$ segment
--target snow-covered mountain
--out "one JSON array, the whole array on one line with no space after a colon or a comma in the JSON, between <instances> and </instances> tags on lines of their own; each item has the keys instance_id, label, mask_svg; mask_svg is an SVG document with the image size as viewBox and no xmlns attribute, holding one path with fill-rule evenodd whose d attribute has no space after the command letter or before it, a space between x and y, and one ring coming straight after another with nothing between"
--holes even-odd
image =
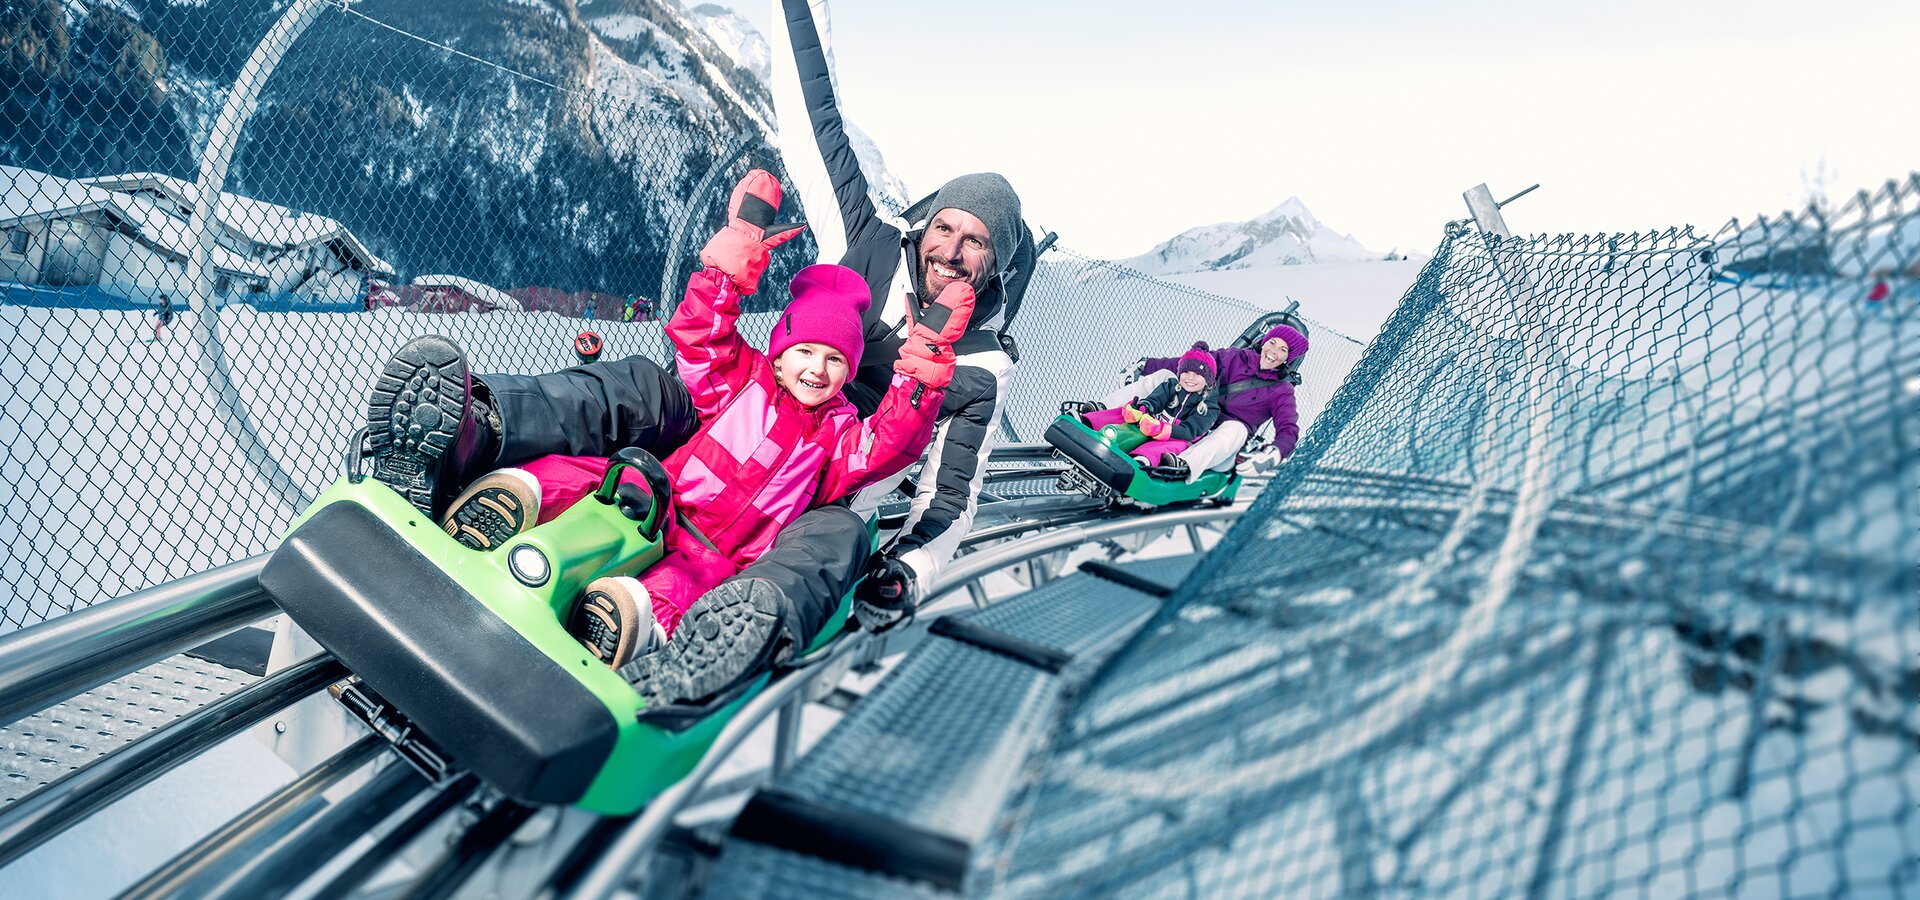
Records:
<instances>
[{"instance_id":1,"label":"snow-covered mountain","mask_svg":"<svg viewBox=\"0 0 1920 900\"><path fill-rule=\"evenodd\" d=\"M417 40L339 11L326 11L286 54L243 133L229 172L228 191L339 220L406 276L447 272L505 288L532 286L653 296L672 245L709 224L682 220L704 175L745 136L768 138L773 117L765 81L766 41L741 19L716 7L684 8L678 0L358 0L351 11L429 40ZM13 25L0 24L0 87L0 162L74 179L148 171L191 180L214 113L254 44L284 9L284 0L24 0ZM762 164L771 145L763 142L751 161Z\"/></svg>"},{"instance_id":2,"label":"snow-covered mountain","mask_svg":"<svg viewBox=\"0 0 1920 900\"><path fill-rule=\"evenodd\" d=\"M687 9L688 18L741 70L751 73L763 89L770 82L770 48L766 39L747 20L732 9L711 3L701 3ZM883 205L897 211L902 210L913 201L906 185L888 169L881 152L869 136L848 117L846 131L861 166ZM769 122L773 117L769 108L766 113Z\"/></svg>"},{"instance_id":3,"label":"snow-covered mountain","mask_svg":"<svg viewBox=\"0 0 1920 900\"><path fill-rule=\"evenodd\" d=\"M1336 232L1319 221L1298 197L1291 197L1277 207L1249 221L1208 225L1185 231L1144 254L1120 261L1124 265L1154 275L1259 268L1286 265L1384 260L1390 255L1370 250L1350 236Z\"/></svg>"},{"instance_id":4,"label":"snow-covered mountain","mask_svg":"<svg viewBox=\"0 0 1920 900\"><path fill-rule=\"evenodd\" d=\"M751 73L764 84L770 80L770 50L767 40L743 17L731 9L713 3L702 3L691 7L687 10L690 20L727 55L736 66Z\"/></svg>"}]
</instances>

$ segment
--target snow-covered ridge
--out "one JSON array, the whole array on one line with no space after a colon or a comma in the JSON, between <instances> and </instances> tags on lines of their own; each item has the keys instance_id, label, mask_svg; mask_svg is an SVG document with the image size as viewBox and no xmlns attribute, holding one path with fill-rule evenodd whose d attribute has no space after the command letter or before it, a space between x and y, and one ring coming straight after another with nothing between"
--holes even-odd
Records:
<instances>
[{"instance_id":1,"label":"snow-covered ridge","mask_svg":"<svg viewBox=\"0 0 1920 900\"><path fill-rule=\"evenodd\" d=\"M1278 206L1246 222L1222 223L1190 229L1160 244L1147 253L1120 261L1125 266L1156 275L1334 262L1358 262L1388 259L1388 254L1370 250L1348 235L1337 232L1320 222L1298 197L1290 197Z\"/></svg>"},{"instance_id":2,"label":"snow-covered ridge","mask_svg":"<svg viewBox=\"0 0 1920 900\"><path fill-rule=\"evenodd\" d=\"M767 40L744 18L729 8L709 3L704 3L687 9L688 16L693 24L707 35L738 67L751 73L763 83L770 81L770 50Z\"/></svg>"}]
</instances>

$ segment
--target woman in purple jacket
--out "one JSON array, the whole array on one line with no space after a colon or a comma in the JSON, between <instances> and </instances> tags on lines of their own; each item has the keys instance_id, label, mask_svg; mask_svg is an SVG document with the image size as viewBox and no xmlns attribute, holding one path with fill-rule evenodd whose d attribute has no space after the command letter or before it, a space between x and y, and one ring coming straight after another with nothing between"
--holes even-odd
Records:
<instances>
[{"instance_id":1,"label":"woman in purple jacket","mask_svg":"<svg viewBox=\"0 0 1920 900\"><path fill-rule=\"evenodd\" d=\"M1214 430L1179 453L1172 461L1175 465L1160 467L1167 476L1185 477L1190 482L1208 470L1229 467L1250 436L1266 423L1273 422L1271 449L1274 464L1292 453L1300 436L1292 376L1309 347L1305 333L1282 323L1267 331L1256 349L1227 347L1213 351L1217 367L1217 393L1223 400L1223 413ZM1145 359L1141 378L1102 399L1106 408L1116 408L1151 391L1174 374L1179 357Z\"/></svg>"}]
</instances>

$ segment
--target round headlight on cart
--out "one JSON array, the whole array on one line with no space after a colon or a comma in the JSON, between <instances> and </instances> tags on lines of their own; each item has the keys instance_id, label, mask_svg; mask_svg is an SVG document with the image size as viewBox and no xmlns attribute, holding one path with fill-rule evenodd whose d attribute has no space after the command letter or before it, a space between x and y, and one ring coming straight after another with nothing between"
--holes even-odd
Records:
<instances>
[{"instance_id":1,"label":"round headlight on cart","mask_svg":"<svg viewBox=\"0 0 1920 900\"><path fill-rule=\"evenodd\" d=\"M539 587L547 582L551 575L551 566L546 556L536 547L526 544L520 544L512 547L508 554L508 569L517 580L530 587Z\"/></svg>"}]
</instances>

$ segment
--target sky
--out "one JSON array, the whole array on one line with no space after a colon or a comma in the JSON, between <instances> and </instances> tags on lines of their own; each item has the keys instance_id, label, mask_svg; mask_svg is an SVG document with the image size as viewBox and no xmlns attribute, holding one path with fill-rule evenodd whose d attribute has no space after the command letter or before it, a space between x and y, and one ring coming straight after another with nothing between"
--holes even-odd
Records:
<instances>
[{"instance_id":1,"label":"sky","mask_svg":"<svg viewBox=\"0 0 1920 900\"><path fill-rule=\"evenodd\" d=\"M968 0L960 4L834 0L832 22L843 111L874 138L892 170L920 194L965 171L999 170L1017 187L1030 223L1059 232L1062 245L1100 258L1133 256L1190 227L1250 219L1297 194L1321 221L1377 250L1428 251L1439 242L1445 222L1467 216L1461 192L1484 181L1500 199L1538 182L1542 187L1503 210L1514 233L1618 232L1691 224L1711 232L1731 219L1803 206L1814 187L1836 200L1920 169L1920 120L1912 93L1920 35L1920 3L1913 0L1612 0L1606 3L1522 0L1296 2ZM763 0L725 2L767 34L772 6Z\"/></svg>"}]
</instances>

